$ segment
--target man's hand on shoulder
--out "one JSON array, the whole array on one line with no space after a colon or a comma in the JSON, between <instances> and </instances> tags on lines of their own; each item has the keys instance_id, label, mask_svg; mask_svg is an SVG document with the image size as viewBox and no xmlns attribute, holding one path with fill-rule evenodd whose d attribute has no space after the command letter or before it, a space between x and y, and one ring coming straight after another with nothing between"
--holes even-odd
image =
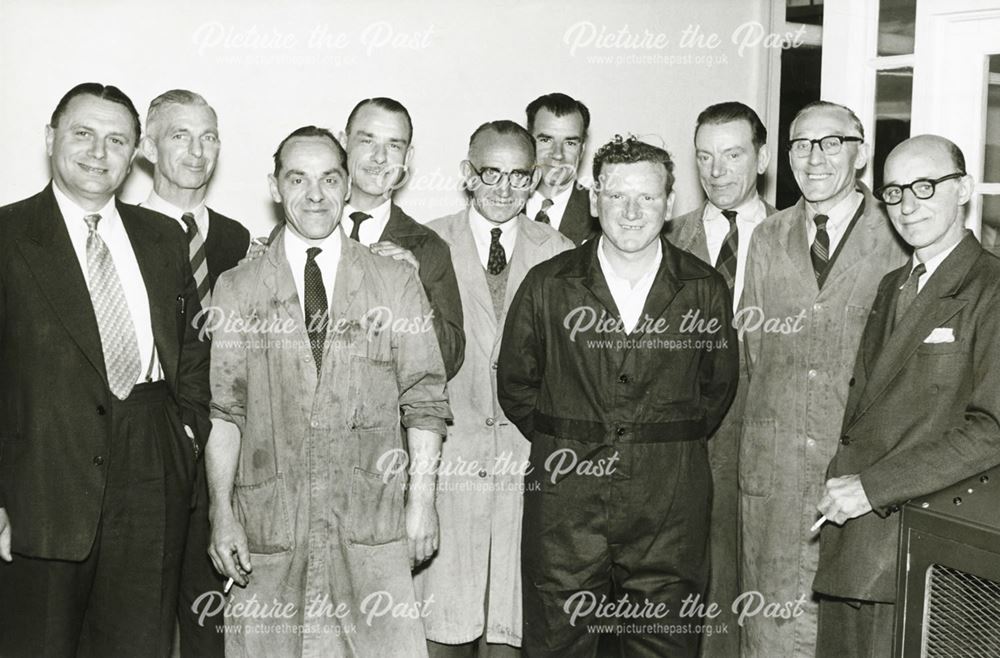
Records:
<instances>
[{"instance_id":1,"label":"man's hand on shoulder","mask_svg":"<svg viewBox=\"0 0 1000 658\"><path fill-rule=\"evenodd\" d=\"M12 533L10 521L5 508L0 507L0 558L8 563L12 561L11 549Z\"/></svg>"},{"instance_id":2,"label":"man's hand on shoulder","mask_svg":"<svg viewBox=\"0 0 1000 658\"><path fill-rule=\"evenodd\" d=\"M246 255L238 263L238 265L253 261L263 256L266 252L269 245L269 237L256 237L251 239Z\"/></svg>"},{"instance_id":3,"label":"man's hand on shoulder","mask_svg":"<svg viewBox=\"0 0 1000 658\"><path fill-rule=\"evenodd\" d=\"M859 517L872 511L872 507L861 482L859 473L827 480L824 495L817 508L831 522L840 525L851 519Z\"/></svg>"},{"instance_id":4,"label":"man's hand on shoulder","mask_svg":"<svg viewBox=\"0 0 1000 658\"><path fill-rule=\"evenodd\" d=\"M370 250L374 253L381 256L391 257L396 260L403 260L419 270L419 262L411 251L401 247L390 241L380 241L370 245Z\"/></svg>"}]
</instances>

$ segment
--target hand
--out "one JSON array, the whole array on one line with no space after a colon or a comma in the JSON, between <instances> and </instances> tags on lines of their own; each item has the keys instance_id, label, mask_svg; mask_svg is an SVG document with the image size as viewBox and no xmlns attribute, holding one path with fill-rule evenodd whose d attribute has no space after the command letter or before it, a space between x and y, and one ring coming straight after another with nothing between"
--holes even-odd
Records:
<instances>
[{"instance_id":1,"label":"hand","mask_svg":"<svg viewBox=\"0 0 1000 658\"><path fill-rule=\"evenodd\" d=\"M248 575L252 570L248 544L244 528L236 519L231 509L224 509L210 514L211 534L208 553L217 571L222 575L231 578L241 586L245 588L249 581Z\"/></svg>"},{"instance_id":2,"label":"hand","mask_svg":"<svg viewBox=\"0 0 1000 658\"><path fill-rule=\"evenodd\" d=\"M370 250L377 255L391 257L397 260L402 260L419 270L419 262L411 251L403 248L390 241L381 241L370 245Z\"/></svg>"},{"instance_id":3,"label":"hand","mask_svg":"<svg viewBox=\"0 0 1000 658\"><path fill-rule=\"evenodd\" d=\"M237 264L241 264L255 260L261 257L266 253L268 246L268 237L258 237L251 240L247 253Z\"/></svg>"},{"instance_id":4,"label":"hand","mask_svg":"<svg viewBox=\"0 0 1000 658\"><path fill-rule=\"evenodd\" d=\"M859 517L871 511L872 507L862 485L859 474L853 474L827 480L824 495L817 508L831 522L841 525L848 520Z\"/></svg>"},{"instance_id":5,"label":"hand","mask_svg":"<svg viewBox=\"0 0 1000 658\"><path fill-rule=\"evenodd\" d=\"M430 559L437 550L439 545L439 524L435 505L433 500L426 502L418 500L412 500L407 503L405 511L405 521L410 557L411 569Z\"/></svg>"},{"instance_id":6,"label":"hand","mask_svg":"<svg viewBox=\"0 0 1000 658\"><path fill-rule=\"evenodd\" d=\"M0 558L8 563L12 561L11 549L12 533L10 521L5 509L6 508L0 507Z\"/></svg>"}]
</instances>

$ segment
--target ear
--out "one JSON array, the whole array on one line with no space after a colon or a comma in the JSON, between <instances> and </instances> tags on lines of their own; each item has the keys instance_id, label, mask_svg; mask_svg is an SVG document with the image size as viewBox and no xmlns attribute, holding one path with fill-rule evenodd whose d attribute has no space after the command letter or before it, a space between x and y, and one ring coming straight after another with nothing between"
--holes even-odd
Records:
<instances>
[{"instance_id":1,"label":"ear","mask_svg":"<svg viewBox=\"0 0 1000 658\"><path fill-rule=\"evenodd\" d=\"M460 171L463 178L463 188L467 190L471 189L473 184L472 181L477 177L471 163L469 160L463 160L460 165Z\"/></svg>"},{"instance_id":2,"label":"ear","mask_svg":"<svg viewBox=\"0 0 1000 658\"><path fill-rule=\"evenodd\" d=\"M157 164L158 158L158 150L154 141L149 136L143 136L139 143L139 150L144 158L152 164Z\"/></svg>"},{"instance_id":3,"label":"ear","mask_svg":"<svg viewBox=\"0 0 1000 658\"><path fill-rule=\"evenodd\" d=\"M668 196L666 205L665 220L669 220L673 218L673 209L676 196L676 192L672 190Z\"/></svg>"},{"instance_id":4,"label":"ear","mask_svg":"<svg viewBox=\"0 0 1000 658\"><path fill-rule=\"evenodd\" d=\"M542 174L540 168L536 167L533 170L532 177L529 194L534 192L538 185L541 179Z\"/></svg>"},{"instance_id":5,"label":"ear","mask_svg":"<svg viewBox=\"0 0 1000 658\"><path fill-rule=\"evenodd\" d=\"M407 148L404 158L403 166L408 167L414 151L414 147L410 144Z\"/></svg>"},{"instance_id":6,"label":"ear","mask_svg":"<svg viewBox=\"0 0 1000 658\"><path fill-rule=\"evenodd\" d=\"M273 201L278 204L282 204L282 197L278 186L278 182L274 174L268 174L268 178L270 194Z\"/></svg>"},{"instance_id":7,"label":"ear","mask_svg":"<svg viewBox=\"0 0 1000 658\"><path fill-rule=\"evenodd\" d=\"M967 174L958 180L959 186L959 205L965 205L970 201L975 187L974 181L970 175Z\"/></svg>"},{"instance_id":8,"label":"ear","mask_svg":"<svg viewBox=\"0 0 1000 658\"><path fill-rule=\"evenodd\" d=\"M346 182L346 192L344 198L345 203L349 201L351 196L352 186L352 181L351 176L348 172Z\"/></svg>"},{"instance_id":9,"label":"ear","mask_svg":"<svg viewBox=\"0 0 1000 658\"><path fill-rule=\"evenodd\" d=\"M869 145L866 141L858 145L857 154L854 165L855 170L860 171L865 167L869 159Z\"/></svg>"},{"instance_id":10,"label":"ear","mask_svg":"<svg viewBox=\"0 0 1000 658\"><path fill-rule=\"evenodd\" d=\"M50 125L45 125L45 134L46 152L49 157L51 157L53 153L53 149L55 136L55 132L54 128Z\"/></svg>"},{"instance_id":11,"label":"ear","mask_svg":"<svg viewBox=\"0 0 1000 658\"><path fill-rule=\"evenodd\" d=\"M592 217L598 217L598 211L599 205L598 201L599 197L599 192L597 189L597 184L593 184L589 192L590 209L590 213Z\"/></svg>"},{"instance_id":12,"label":"ear","mask_svg":"<svg viewBox=\"0 0 1000 658\"><path fill-rule=\"evenodd\" d=\"M763 144L757 151L758 162L757 167L757 174L762 175L765 173L770 162L770 152L766 144Z\"/></svg>"},{"instance_id":13,"label":"ear","mask_svg":"<svg viewBox=\"0 0 1000 658\"><path fill-rule=\"evenodd\" d=\"M347 146L347 136L346 131L342 130L337 136L338 139L345 150L346 150Z\"/></svg>"}]
</instances>

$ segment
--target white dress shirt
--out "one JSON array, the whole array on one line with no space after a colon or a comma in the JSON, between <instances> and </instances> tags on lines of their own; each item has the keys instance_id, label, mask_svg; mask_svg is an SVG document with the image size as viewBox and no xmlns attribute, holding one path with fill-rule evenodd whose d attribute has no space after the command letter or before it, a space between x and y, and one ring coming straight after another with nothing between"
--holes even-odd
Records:
<instances>
[{"instance_id":1,"label":"white dress shirt","mask_svg":"<svg viewBox=\"0 0 1000 658\"><path fill-rule=\"evenodd\" d=\"M918 278L917 287L918 294L922 289L934 272L953 250L961 243L961 239L955 243L955 244L923 263L926 269L925 273ZM910 272L920 262L915 252L910 262ZM962 237L964 240L964 232Z\"/></svg>"},{"instance_id":2,"label":"white dress shirt","mask_svg":"<svg viewBox=\"0 0 1000 658\"><path fill-rule=\"evenodd\" d=\"M807 232L810 249L814 241L817 230L813 217L818 214L826 214L828 218L826 228L829 238L829 255L831 259L836 252L837 248L858 208L864 200L863 194L855 190L826 213L818 213L807 201L805 205L807 218Z\"/></svg>"},{"instance_id":3,"label":"white dress shirt","mask_svg":"<svg viewBox=\"0 0 1000 658\"><path fill-rule=\"evenodd\" d=\"M362 222L359 229L359 241L362 245L367 246L379 241L389 219L391 200L387 199L380 206L368 211L360 211L350 204L346 205L343 212L341 224L343 228L345 236L350 236L353 230L354 223L350 216L353 212L363 212L371 216Z\"/></svg>"},{"instance_id":4,"label":"white dress shirt","mask_svg":"<svg viewBox=\"0 0 1000 658\"><path fill-rule=\"evenodd\" d=\"M496 224L483 217L476 209L474 205L469 205L469 222L480 261L484 269L487 268L489 257L490 246L492 241L492 230L499 227L502 231L499 244L504 248L507 262L511 260L517 236L518 226L518 215L502 224Z\"/></svg>"},{"instance_id":5,"label":"white dress shirt","mask_svg":"<svg viewBox=\"0 0 1000 658\"><path fill-rule=\"evenodd\" d=\"M141 371L136 383L144 383L148 372L152 381L163 379L155 348L147 290L131 242L117 211L115 197L111 198L105 206L96 212L86 211L78 206L53 182L52 188L88 288L90 275L88 267L86 246L89 229L83 217L97 213L102 217L97 224L97 232L107 247L123 290L137 341L141 364Z\"/></svg>"},{"instance_id":6,"label":"white dress shirt","mask_svg":"<svg viewBox=\"0 0 1000 658\"><path fill-rule=\"evenodd\" d=\"M207 240L209 228L209 218L207 206L204 202L200 204L194 209L186 211L181 209L159 196L155 191L151 191L149 197L139 206L158 212L174 219L186 233L187 227L182 218L184 212L190 212L194 217L196 226L203 241Z\"/></svg>"},{"instance_id":7,"label":"white dress shirt","mask_svg":"<svg viewBox=\"0 0 1000 658\"><path fill-rule=\"evenodd\" d=\"M650 290L660 266L662 259L662 243L657 239L657 255L653 265L633 287L630 281L617 273L605 255L605 244L603 234L597 247L599 263L615 303L618 309L626 333L630 335L640 320Z\"/></svg>"},{"instance_id":8,"label":"white dress shirt","mask_svg":"<svg viewBox=\"0 0 1000 658\"><path fill-rule=\"evenodd\" d=\"M284 249L292 274L298 296L300 309L305 320L304 301L304 270L308 257L307 250L313 246L309 244L286 224L284 231ZM335 230L318 246L321 250L315 260L320 270L327 296L328 308L332 303L332 299L341 252L343 239L350 239L341 235L341 231Z\"/></svg>"},{"instance_id":9,"label":"white dress shirt","mask_svg":"<svg viewBox=\"0 0 1000 658\"><path fill-rule=\"evenodd\" d=\"M569 198L576 183L575 179L569 184L565 190L550 198L553 203L546 212L549 218L551 227L558 230L563 216L567 207ZM546 197L536 189L529 198L525 207L525 213L529 220L533 220L541 208L543 201Z\"/></svg>"},{"instance_id":10,"label":"white dress shirt","mask_svg":"<svg viewBox=\"0 0 1000 658\"><path fill-rule=\"evenodd\" d=\"M767 210L759 196L755 195L745 203L733 209L737 212L736 221L738 232L737 268L734 284L733 307L735 312L742 293L745 276L745 271L751 236L753 231L767 217ZM729 222L718 208L710 201L706 201L702 218L706 235L706 240L711 263L716 262L729 230Z\"/></svg>"}]
</instances>

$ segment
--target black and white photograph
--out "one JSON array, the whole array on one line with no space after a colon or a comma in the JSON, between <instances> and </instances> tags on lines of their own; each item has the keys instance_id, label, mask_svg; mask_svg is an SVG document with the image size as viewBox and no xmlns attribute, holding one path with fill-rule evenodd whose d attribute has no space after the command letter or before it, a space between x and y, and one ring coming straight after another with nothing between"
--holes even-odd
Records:
<instances>
[{"instance_id":1,"label":"black and white photograph","mask_svg":"<svg viewBox=\"0 0 1000 658\"><path fill-rule=\"evenodd\" d=\"M1000 658L1000 0L214 0L0 0L0 363L0 658L521 658Z\"/></svg>"}]
</instances>

